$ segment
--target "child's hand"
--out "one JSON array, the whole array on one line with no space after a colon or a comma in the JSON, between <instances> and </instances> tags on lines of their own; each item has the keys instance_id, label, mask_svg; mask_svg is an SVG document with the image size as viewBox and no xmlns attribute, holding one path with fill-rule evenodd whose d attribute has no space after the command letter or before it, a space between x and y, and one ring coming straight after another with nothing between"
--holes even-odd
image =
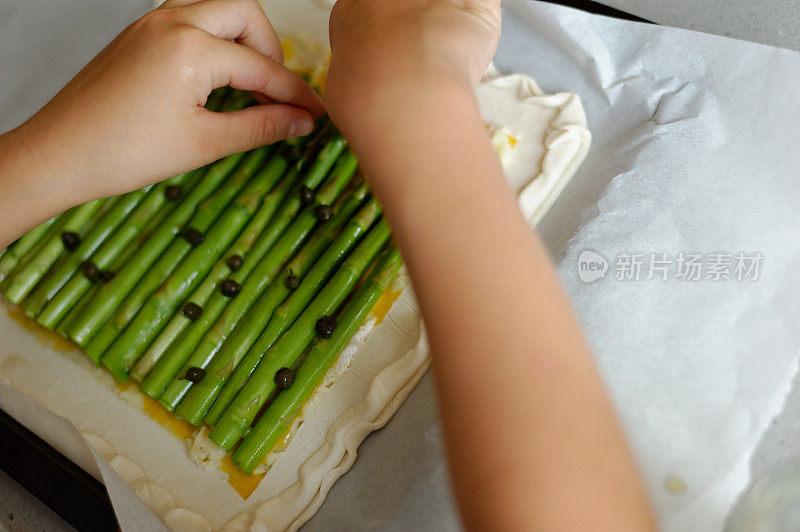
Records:
<instances>
[{"instance_id":1,"label":"child's hand","mask_svg":"<svg viewBox=\"0 0 800 532\"><path fill-rule=\"evenodd\" d=\"M126 192L200 166L228 154L311 132L313 116L324 113L323 102L302 79L284 67L279 41L256 0L170 0L128 27L75 77L52 101L20 127L0 137L0 180L4 194L35 213L25 229L63 209L94 198ZM260 93L259 100L280 102L228 113L214 113L202 108L211 89L227 85ZM7 211L0 222L22 223ZM48 194L54 197L45 206L41 203Z\"/></svg>"},{"instance_id":2,"label":"child's hand","mask_svg":"<svg viewBox=\"0 0 800 532\"><path fill-rule=\"evenodd\" d=\"M415 97L441 94L442 87L455 85L471 91L481 78L495 52L500 34L500 0L339 0L334 7L330 22L332 57L325 95L328 109L337 125L354 134L364 122L365 102L373 102L376 95L388 93L387 100L397 96L396 107L405 107L403 94L413 93Z\"/></svg>"}]
</instances>

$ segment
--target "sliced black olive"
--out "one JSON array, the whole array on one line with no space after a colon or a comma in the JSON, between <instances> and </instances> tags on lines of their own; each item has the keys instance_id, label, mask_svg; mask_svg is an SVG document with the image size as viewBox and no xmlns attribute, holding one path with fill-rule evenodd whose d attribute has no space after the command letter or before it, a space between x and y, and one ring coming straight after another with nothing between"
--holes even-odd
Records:
<instances>
[{"instance_id":1,"label":"sliced black olive","mask_svg":"<svg viewBox=\"0 0 800 532\"><path fill-rule=\"evenodd\" d=\"M241 287L238 282L232 279L227 279L222 283L221 288L221 292L224 296L229 297L233 297L237 295L240 291Z\"/></svg>"},{"instance_id":2,"label":"sliced black olive","mask_svg":"<svg viewBox=\"0 0 800 532\"><path fill-rule=\"evenodd\" d=\"M308 205L312 203L314 199L314 190L307 186L303 185L300 189L300 197L301 201L304 205Z\"/></svg>"},{"instance_id":3,"label":"sliced black olive","mask_svg":"<svg viewBox=\"0 0 800 532\"><path fill-rule=\"evenodd\" d=\"M193 246L196 246L200 244L204 241L204 237L203 233L196 229L191 227L186 229L182 232L182 236Z\"/></svg>"},{"instance_id":4,"label":"sliced black olive","mask_svg":"<svg viewBox=\"0 0 800 532\"><path fill-rule=\"evenodd\" d=\"M107 271L101 271L100 274L100 279L105 283L111 281L115 276L115 272L106 270Z\"/></svg>"},{"instance_id":5,"label":"sliced black olive","mask_svg":"<svg viewBox=\"0 0 800 532\"><path fill-rule=\"evenodd\" d=\"M293 271L290 270L289 274L286 277L284 282L286 287L290 290L294 290L298 287L300 282L299 278L295 275Z\"/></svg>"},{"instance_id":6,"label":"sliced black olive","mask_svg":"<svg viewBox=\"0 0 800 532\"><path fill-rule=\"evenodd\" d=\"M204 377L206 372L203 368L195 367L190 367L183 378L185 380L187 380L193 383L199 383Z\"/></svg>"},{"instance_id":7,"label":"sliced black olive","mask_svg":"<svg viewBox=\"0 0 800 532\"><path fill-rule=\"evenodd\" d=\"M278 389L283 390L288 389L292 385L295 375L293 370L289 368L283 367L277 371L274 377L274 380Z\"/></svg>"},{"instance_id":8,"label":"sliced black olive","mask_svg":"<svg viewBox=\"0 0 800 532\"><path fill-rule=\"evenodd\" d=\"M243 264L243 258L239 254L233 255L226 259L226 263L231 270L235 272L239 270Z\"/></svg>"},{"instance_id":9,"label":"sliced black olive","mask_svg":"<svg viewBox=\"0 0 800 532\"><path fill-rule=\"evenodd\" d=\"M202 307L193 302L187 302L182 309L181 314L193 321L197 319L202 315L203 311Z\"/></svg>"},{"instance_id":10,"label":"sliced black olive","mask_svg":"<svg viewBox=\"0 0 800 532\"><path fill-rule=\"evenodd\" d=\"M319 221L324 222L328 221L332 215L332 210L330 206L326 205L318 205L314 210L314 214Z\"/></svg>"},{"instance_id":11,"label":"sliced black olive","mask_svg":"<svg viewBox=\"0 0 800 532\"><path fill-rule=\"evenodd\" d=\"M76 249L80 245L81 241L80 236L73 232L63 232L61 236L64 245L66 249L72 251Z\"/></svg>"},{"instance_id":12,"label":"sliced black olive","mask_svg":"<svg viewBox=\"0 0 800 532\"><path fill-rule=\"evenodd\" d=\"M315 327L317 334L321 337L325 338L329 338L335 330L337 323L335 317L331 316L324 316L317 320Z\"/></svg>"},{"instance_id":13,"label":"sliced black olive","mask_svg":"<svg viewBox=\"0 0 800 532\"><path fill-rule=\"evenodd\" d=\"M91 261L85 261L82 267L82 271L85 277L92 282L96 282L100 279L101 275L100 271L95 264Z\"/></svg>"},{"instance_id":14,"label":"sliced black olive","mask_svg":"<svg viewBox=\"0 0 800 532\"><path fill-rule=\"evenodd\" d=\"M182 187L177 185L168 186L165 190L165 196L167 200L171 201L175 201L181 198L183 191Z\"/></svg>"}]
</instances>

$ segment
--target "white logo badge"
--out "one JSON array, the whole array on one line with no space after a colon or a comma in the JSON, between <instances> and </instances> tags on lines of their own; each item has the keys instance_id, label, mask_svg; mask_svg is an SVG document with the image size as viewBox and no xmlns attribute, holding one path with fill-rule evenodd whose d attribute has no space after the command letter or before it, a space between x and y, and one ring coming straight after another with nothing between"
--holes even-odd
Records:
<instances>
[{"instance_id":1,"label":"white logo badge","mask_svg":"<svg viewBox=\"0 0 800 532\"><path fill-rule=\"evenodd\" d=\"M607 260L600 255L592 251L584 250L580 255L578 259L578 275L582 282L590 283L604 277L609 267Z\"/></svg>"}]
</instances>

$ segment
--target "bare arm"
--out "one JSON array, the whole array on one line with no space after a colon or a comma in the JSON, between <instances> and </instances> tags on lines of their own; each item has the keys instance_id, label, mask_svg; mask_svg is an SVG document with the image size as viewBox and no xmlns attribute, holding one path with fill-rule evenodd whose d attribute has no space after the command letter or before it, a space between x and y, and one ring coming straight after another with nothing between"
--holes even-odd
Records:
<instances>
[{"instance_id":1,"label":"bare arm","mask_svg":"<svg viewBox=\"0 0 800 532\"><path fill-rule=\"evenodd\" d=\"M93 199L130 191L200 166L223 156L311 131L313 116L325 111L319 96L299 77L284 67L279 41L256 0L171 0L144 16L121 33L39 112L15 129L0 136L0 249L26 230L68 208ZM202 108L211 89L227 85L253 91L282 103L263 105L232 113L213 113Z\"/></svg>"},{"instance_id":2,"label":"bare arm","mask_svg":"<svg viewBox=\"0 0 800 532\"><path fill-rule=\"evenodd\" d=\"M650 510L626 442L546 252L524 220L488 142L472 90L494 49L499 22L498 2L443 2L339 2L331 22L333 57L326 95L329 111L350 140L386 212L411 274L429 332L451 470L465 525L480 530L641 530L653 528Z\"/></svg>"}]
</instances>

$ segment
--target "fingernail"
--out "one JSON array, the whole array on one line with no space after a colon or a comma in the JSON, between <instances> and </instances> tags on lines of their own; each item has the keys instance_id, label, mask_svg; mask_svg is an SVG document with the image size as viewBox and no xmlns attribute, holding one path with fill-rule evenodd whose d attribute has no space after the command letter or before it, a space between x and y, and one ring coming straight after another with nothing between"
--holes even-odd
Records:
<instances>
[{"instance_id":1,"label":"fingernail","mask_svg":"<svg viewBox=\"0 0 800 532\"><path fill-rule=\"evenodd\" d=\"M299 118L290 123L288 134L289 138L293 137L307 135L312 131L313 127L313 123L310 119L306 118Z\"/></svg>"}]
</instances>

